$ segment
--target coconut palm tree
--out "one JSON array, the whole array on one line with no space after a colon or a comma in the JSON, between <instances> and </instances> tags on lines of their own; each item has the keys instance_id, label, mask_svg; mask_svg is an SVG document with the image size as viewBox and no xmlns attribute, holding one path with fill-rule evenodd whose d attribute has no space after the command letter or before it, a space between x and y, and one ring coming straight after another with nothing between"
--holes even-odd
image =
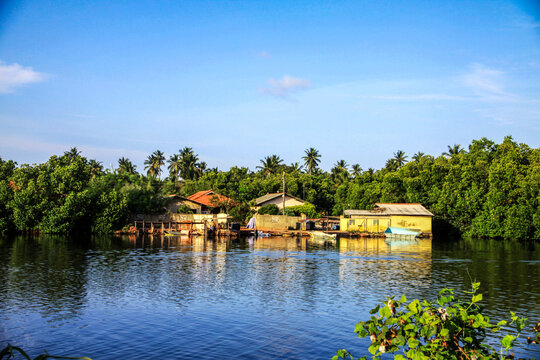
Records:
<instances>
[{"instance_id":1,"label":"coconut palm tree","mask_svg":"<svg viewBox=\"0 0 540 360\"><path fill-rule=\"evenodd\" d=\"M90 167L90 169L91 177L93 178L99 174L102 174L103 172L103 167L102 163L94 159L90 159L88 163Z\"/></svg>"},{"instance_id":2,"label":"coconut palm tree","mask_svg":"<svg viewBox=\"0 0 540 360\"><path fill-rule=\"evenodd\" d=\"M395 154L394 152L394 157L395 163L398 169L402 167L407 161L408 156L405 155L405 152L398 150Z\"/></svg>"},{"instance_id":3,"label":"coconut palm tree","mask_svg":"<svg viewBox=\"0 0 540 360\"><path fill-rule=\"evenodd\" d=\"M208 171L206 162L200 162L196 164L196 170L197 168L196 174L197 172L197 177L201 177L202 175Z\"/></svg>"},{"instance_id":4,"label":"coconut palm tree","mask_svg":"<svg viewBox=\"0 0 540 360\"><path fill-rule=\"evenodd\" d=\"M423 158L425 154L422 152L418 152L412 156L412 159L415 161L419 161Z\"/></svg>"},{"instance_id":5,"label":"coconut palm tree","mask_svg":"<svg viewBox=\"0 0 540 360\"><path fill-rule=\"evenodd\" d=\"M353 164L352 167L351 175L355 178L362 174L362 169L360 165L358 164Z\"/></svg>"},{"instance_id":6,"label":"coconut palm tree","mask_svg":"<svg viewBox=\"0 0 540 360\"><path fill-rule=\"evenodd\" d=\"M262 170L261 171L266 173L268 175L272 173L274 173L279 169L282 164L282 159L277 155L272 155L266 157L260 161L262 165L263 166L259 166L255 167Z\"/></svg>"},{"instance_id":7,"label":"coconut palm tree","mask_svg":"<svg viewBox=\"0 0 540 360\"><path fill-rule=\"evenodd\" d=\"M313 171L314 170L315 170L320 162L321 155L320 155L319 151L312 147L311 148L304 150L306 155L301 158L306 162L304 162L304 166L308 169L308 173L311 175Z\"/></svg>"},{"instance_id":8,"label":"coconut palm tree","mask_svg":"<svg viewBox=\"0 0 540 360\"><path fill-rule=\"evenodd\" d=\"M135 174L136 168L138 166L134 165L128 158L121 157L123 158L118 159L118 170L117 168L118 173Z\"/></svg>"},{"instance_id":9,"label":"coconut palm tree","mask_svg":"<svg viewBox=\"0 0 540 360\"><path fill-rule=\"evenodd\" d=\"M152 154L148 156L147 160L144 161L145 166L145 170L147 170L147 176L155 178L161 174L161 168L165 162L165 158L164 153L159 150L155 150Z\"/></svg>"},{"instance_id":10,"label":"coconut palm tree","mask_svg":"<svg viewBox=\"0 0 540 360\"><path fill-rule=\"evenodd\" d=\"M180 171L181 165L181 159L179 154L174 154L169 157L168 161L167 161L169 165L168 164L169 175L170 177L174 182L176 188L178 184L178 179Z\"/></svg>"},{"instance_id":11,"label":"coconut palm tree","mask_svg":"<svg viewBox=\"0 0 540 360\"><path fill-rule=\"evenodd\" d=\"M464 149L461 148L461 145L457 144L455 144L452 146L448 145L448 150L447 152L443 152L442 155L451 157L452 158L459 154L464 152Z\"/></svg>"},{"instance_id":12,"label":"coconut palm tree","mask_svg":"<svg viewBox=\"0 0 540 360\"><path fill-rule=\"evenodd\" d=\"M345 160L341 160L337 162L331 170L331 176L335 184L340 184L344 182L349 179L348 165Z\"/></svg>"},{"instance_id":13,"label":"coconut palm tree","mask_svg":"<svg viewBox=\"0 0 540 360\"><path fill-rule=\"evenodd\" d=\"M192 180L198 178L198 171L197 166L198 160L198 156L194 153L192 148L188 147L184 147L180 152L181 162L180 173L181 177L185 180Z\"/></svg>"},{"instance_id":14,"label":"coconut palm tree","mask_svg":"<svg viewBox=\"0 0 540 360\"><path fill-rule=\"evenodd\" d=\"M66 156L69 161L69 162L73 162L73 160L79 156L80 156L81 152L76 148L78 147L73 147L68 151L64 152L64 156Z\"/></svg>"},{"instance_id":15,"label":"coconut palm tree","mask_svg":"<svg viewBox=\"0 0 540 360\"><path fill-rule=\"evenodd\" d=\"M395 158L390 158L392 159L388 159L385 165L385 168L391 171L394 171L398 169L398 167L397 162Z\"/></svg>"}]
</instances>

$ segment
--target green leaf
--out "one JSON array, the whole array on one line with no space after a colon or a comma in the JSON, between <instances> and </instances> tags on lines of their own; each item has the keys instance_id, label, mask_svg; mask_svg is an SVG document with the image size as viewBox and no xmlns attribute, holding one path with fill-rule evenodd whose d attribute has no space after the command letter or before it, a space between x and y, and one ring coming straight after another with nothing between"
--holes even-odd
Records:
<instances>
[{"instance_id":1,"label":"green leaf","mask_svg":"<svg viewBox=\"0 0 540 360\"><path fill-rule=\"evenodd\" d=\"M446 337L444 338L448 337L449 333L449 330L445 328L443 328L439 333L441 337Z\"/></svg>"},{"instance_id":2,"label":"green leaf","mask_svg":"<svg viewBox=\"0 0 540 360\"><path fill-rule=\"evenodd\" d=\"M369 311L369 314L374 314L378 312L380 307L380 305L377 305L377 306Z\"/></svg>"},{"instance_id":3,"label":"green leaf","mask_svg":"<svg viewBox=\"0 0 540 360\"><path fill-rule=\"evenodd\" d=\"M413 338L409 338L408 340L408 344L411 349L416 348L420 343L419 341Z\"/></svg>"},{"instance_id":4,"label":"green leaf","mask_svg":"<svg viewBox=\"0 0 540 360\"><path fill-rule=\"evenodd\" d=\"M507 350L513 347L513 341L517 338L514 336L510 335L506 335L501 341L501 345Z\"/></svg>"},{"instance_id":5,"label":"green leaf","mask_svg":"<svg viewBox=\"0 0 540 360\"><path fill-rule=\"evenodd\" d=\"M475 303L481 301L483 299L483 295L481 294L477 294L472 297L472 303Z\"/></svg>"},{"instance_id":6,"label":"green leaf","mask_svg":"<svg viewBox=\"0 0 540 360\"><path fill-rule=\"evenodd\" d=\"M376 342L372 344L368 349L369 352L374 355L378 350L379 346L380 345Z\"/></svg>"},{"instance_id":7,"label":"green leaf","mask_svg":"<svg viewBox=\"0 0 540 360\"><path fill-rule=\"evenodd\" d=\"M406 299L405 295L402 295L400 299L400 302L403 303L407 301L407 297Z\"/></svg>"}]
</instances>

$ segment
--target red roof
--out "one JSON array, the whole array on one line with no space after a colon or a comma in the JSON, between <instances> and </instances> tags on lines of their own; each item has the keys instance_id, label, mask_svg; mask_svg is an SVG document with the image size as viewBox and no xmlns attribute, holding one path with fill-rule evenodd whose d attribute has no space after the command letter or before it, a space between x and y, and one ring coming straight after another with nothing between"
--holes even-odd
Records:
<instances>
[{"instance_id":1,"label":"red roof","mask_svg":"<svg viewBox=\"0 0 540 360\"><path fill-rule=\"evenodd\" d=\"M233 202L233 200L225 196L216 193L211 190L207 190L203 191L200 191L188 197L188 199L205 205L211 207L216 207L216 198L220 202Z\"/></svg>"}]
</instances>

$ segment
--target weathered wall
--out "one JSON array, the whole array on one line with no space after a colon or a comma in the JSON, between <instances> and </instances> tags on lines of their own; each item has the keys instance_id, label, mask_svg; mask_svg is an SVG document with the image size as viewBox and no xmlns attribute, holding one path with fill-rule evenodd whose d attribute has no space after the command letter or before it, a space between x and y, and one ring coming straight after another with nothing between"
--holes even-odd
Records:
<instances>
[{"instance_id":1,"label":"weathered wall","mask_svg":"<svg viewBox=\"0 0 540 360\"><path fill-rule=\"evenodd\" d=\"M301 219L301 217L292 216L274 215L267 215L255 214L255 220L257 229L279 230L296 229L298 223Z\"/></svg>"},{"instance_id":2,"label":"weathered wall","mask_svg":"<svg viewBox=\"0 0 540 360\"><path fill-rule=\"evenodd\" d=\"M425 233L432 233L432 216L413 216L395 215L391 215L391 225L389 226L396 227L405 228L407 229L418 230Z\"/></svg>"},{"instance_id":3,"label":"weathered wall","mask_svg":"<svg viewBox=\"0 0 540 360\"><path fill-rule=\"evenodd\" d=\"M169 222L182 222L186 221L201 222L206 220L209 227L211 222L212 222L226 226L228 218L228 214L222 213L218 214L175 214L153 215L136 215L133 220L157 223L153 225L155 226L161 222L165 223L166 228ZM204 230L204 224L194 224L192 228L199 230Z\"/></svg>"}]
</instances>

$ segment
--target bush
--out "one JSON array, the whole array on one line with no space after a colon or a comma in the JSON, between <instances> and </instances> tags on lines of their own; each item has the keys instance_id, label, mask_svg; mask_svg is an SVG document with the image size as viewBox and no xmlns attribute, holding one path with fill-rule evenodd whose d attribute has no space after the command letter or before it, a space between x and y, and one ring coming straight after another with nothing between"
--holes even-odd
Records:
<instances>
[{"instance_id":1,"label":"bush","mask_svg":"<svg viewBox=\"0 0 540 360\"><path fill-rule=\"evenodd\" d=\"M285 208L285 214L289 216L301 216L299 215L304 214L309 218L316 218L320 217L320 214L318 214L315 208L315 206L309 203L305 203L304 205L293 206Z\"/></svg>"},{"instance_id":2,"label":"bush","mask_svg":"<svg viewBox=\"0 0 540 360\"><path fill-rule=\"evenodd\" d=\"M182 214L192 214L196 212L191 208L185 205L181 205L177 210L177 213Z\"/></svg>"},{"instance_id":3,"label":"bush","mask_svg":"<svg viewBox=\"0 0 540 360\"><path fill-rule=\"evenodd\" d=\"M274 204L269 204L262 206L258 211L258 213L262 215L266 214L273 215L279 215L280 211L278 207Z\"/></svg>"},{"instance_id":4,"label":"bush","mask_svg":"<svg viewBox=\"0 0 540 360\"><path fill-rule=\"evenodd\" d=\"M371 341L371 345L368 350L373 355L372 359L379 359L383 353L402 353L394 355L394 359L460 359L511 359L514 355L509 353L525 326L527 318L518 317L515 313L511 313L511 322L501 321L496 324L491 324L489 317L482 314L484 308L477 304L482 300L482 294L477 294L480 283L473 283L471 292L467 292L471 297L471 301L463 301L455 298L453 289L444 289L440 291L436 302L414 300L407 305L405 296L401 296L400 300L395 300L391 297L370 311L371 319L367 321L361 321L356 325L355 332L360 338L369 337ZM496 350L484 342L487 332L496 333L512 324L515 328L514 332L506 334L500 338L500 349ZM344 349L340 349L332 360L349 358L354 359L353 355ZM536 333L536 340L527 339L531 342L538 342L538 333L540 326L533 328ZM365 356L357 359L368 359Z\"/></svg>"},{"instance_id":5,"label":"bush","mask_svg":"<svg viewBox=\"0 0 540 360\"><path fill-rule=\"evenodd\" d=\"M245 223L246 219L252 216L253 214L253 210L251 210L250 206L244 203L234 207L230 209L229 214L232 218L231 220L232 222Z\"/></svg>"}]
</instances>

